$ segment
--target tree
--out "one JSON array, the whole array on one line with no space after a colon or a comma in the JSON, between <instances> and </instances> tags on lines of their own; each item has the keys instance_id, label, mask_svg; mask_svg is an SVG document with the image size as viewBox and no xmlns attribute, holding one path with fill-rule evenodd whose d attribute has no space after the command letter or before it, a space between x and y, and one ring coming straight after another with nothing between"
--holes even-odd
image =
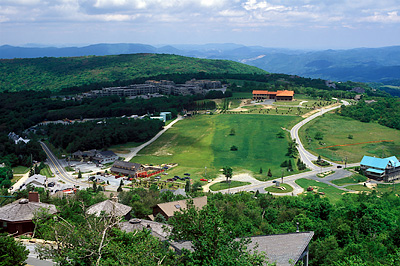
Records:
<instances>
[{"instance_id":1,"label":"tree","mask_svg":"<svg viewBox=\"0 0 400 266\"><path fill-rule=\"evenodd\" d=\"M322 133L318 131L318 133L317 131L314 138L317 140L322 140L323 138L323 134Z\"/></svg>"},{"instance_id":2,"label":"tree","mask_svg":"<svg viewBox=\"0 0 400 266\"><path fill-rule=\"evenodd\" d=\"M230 135L233 136L236 134L235 130L233 127L230 131Z\"/></svg>"},{"instance_id":3,"label":"tree","mask_svg":"<svg viewBox=\"0 0 400 266\"><path fill-rule=\"evenodd\" d=\"M193 203L189 203L187 208L178 213L168 221L173 225L170 238L175 241L186 240L191 241L194 248L193 252L186 250L181 258L183 265L226 265L230 266L237 265L265 265L266 261L265 255L246 249L250 239L243 238L236 240L232 232L232 225L225 223L219 210L212 204L208 204L201 210L196 210Z\"/></svg>"},{"instance_id":4,"label":"tree","mask_svg":"<svg viewBox=\"0 0 400 266\"><path fill-rule=\"evenodd\" d=\"M223 174L224 174L226 178L226 182L228 182L228 178L230 180L232 178L233 172L232 168L227 166L223 168Z\"/></svg>"},{"instance_id":5,"label":"tree","mask_svg":"<svg viewBox=\"0 0 400 266\"><path fill-rule=\"evenodd\" d=\"M297 156L298 152L297 148L298 144L295 139L292 139L292 140L288 142L288 147L287 149L288 151L286 155L292 158L295 158Z\"/></svg>"},{"instance_id":6,"label":"tree","mask_svg":"<svg viewBox=\"0 0 400 266\"><path fill-rule=\"evenodd\" d=\"M82 174L80 170L78 172L78 177L76 178L80 178L78 179L82 178Z\"/></svg>"},{"instance_id":7,"label":"tree","mask_svg":"<svg viewBox=\"0 0 400 266\"><path fill-rule=\"evenodd\" d=\"M259 173L262 174L263 172L262 167L260 167Z\"/></svg>"},{"instance_id":8,"label":"tree","mask_svg":"<svg viewBox=\"0 0 400 266\"><path fill-rule=\"evenodd\" d=\"M269 169L267 175L268 177L272 177L272 174L271 169Z\"/></svg>"},{"instance_id":9,"label":"tree","mask_svg":"<svg viewBox=\"0 0 400 266\"><path fill-rule=\"evenodd\" d=\"M185 187L185 191L186 193L190 192L190 181L188 180L186 180Z\"/></svg>"},{"instance_id":10,"label":"tree","mask_svg":"<svg viewBox=\"0 0 400 266\"><path fill-rule=\"evenodd\" d=\"M277 137L280 138L284 138L284 132L281 131L277 133Z\"/></svg>"},{"instance_id":11,"label":"tree","mask_svg":"<svg viewBox=\"0 0 400 266\"><path fill-rule=\"evenodd\" d=\"M348 137L348 139L353 139L353 135L349 134Z\"/></svg>"},{"instance_id":12,"label":"tree","mask_svg":"<svg viewBox=\"0 0 400 266\"><path fill-rule=\"evenodd\" d=\"M18 266L21 265L25 265L25 262L28 257L29 252L25 247L24 245L16 241L13 237L9 236L5 233L1 233L3 234L0 234L0 266L5 266L14 265Z\"/></svg>"},{"instance_id":13,"label":"tree","mask_svg":"<svg viewBox=\"0 0 400 266\"><path fill-rule=\"evenodd\" d=\"M237 151L238 150L237 146L233 145L232 145L230 149L232 151Z\"/></svg>"}]
</instances>

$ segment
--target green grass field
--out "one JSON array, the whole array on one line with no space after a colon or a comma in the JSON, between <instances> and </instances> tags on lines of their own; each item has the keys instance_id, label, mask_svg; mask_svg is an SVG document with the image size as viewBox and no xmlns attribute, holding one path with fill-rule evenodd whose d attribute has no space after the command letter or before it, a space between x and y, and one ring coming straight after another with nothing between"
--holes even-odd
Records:
<instances>
[{"instance_id":1,"label":"green grass field","mask_svg":"<svg viewBox=\"0 0 400 266\"><path fill-rule=\"evenodd\" d=\"M284 183L279 185L282 187L284 187L287 189L285 190L279 189L279 188L274 185L275 186L271 186L264 189L267 191L273 193L285 193L292 192L294 188L289 185Z\"/></svg>"},{"instance_id":2,"label":"green grass field","mask_svg":"<svg viewBox=\"0 0 400 266\"><path fill-rule=\"evenodd\" d=\"M348 163L360 162L364 155L380 157L397 156L400 154L400 134L398 130L393 129L374 123L365 123L335 114L325 114L323 117L317 118L306 124L300 130L300 137L305 148L315 154L326 158L333 161L340 162L346 158ZM364 143L363 144L348 146L339 146L321 149L316 149L327 146L349 144L356 144L354 143ZM319 130L323 135L323 140L320 141L315 139L315 135ZM393 142L365 143L370 141L379 141L381 140L393 140ZM350 134L354 137L351 139L347 138ZM311 142L306 139L307 135ZM321 146L320 142L326 144Z\"/></svg>"},{"instance_id":3,"label":"green grass field","mask_svg":"<svg viewBox=\"0 0 400 266\"><path fill-rule=\"evenodd\" d=\"M16 166L18 167L14 167L12 168L13 174L19 174L17 175L22 174L20 175L27 173L30 169L30 168L23 166Z\"/></svg>"},{"instance_id":4,"label":"green grass field","mask_svg":"<svg viewBox=\"0 0 400 266\"><path fill-rule=\"evenodd\" d=\"M108 150L110 150L116 153L125 154L129 153L129 149L132 148L136 147L144 143L142 142L127 142L129 143L114 145L108 148ZM169 120L172 121L174 120Z\"/></svg>"},{"instance_id":5,"label":"green grass field","mask_svg":"<svg viewBox=\"0 0 400 266\"><path fill-rule=\"evenodd\" d=\"M238 187L251 184L250 182L232 181L231 180L230 184L225 181L224 181L217 183L210 186L210 189L213 191L217 191L231 188Z\"/></svg>"},{"instance_id":6,"label":"green grass field","mask_svg":"<svg viewBox=\"0 0 400 266\"><path fill-rule=\"evenodd\" d=\"M285 155L287 150L288 133L284 131L287 138L281 139L276 137L277 132L282 131L281 127L289 128L297 122L300 118L288 116L265 116L247 114L243 115L201 115L178 122L155 142L144 149L131 161L146 164L178 163L179 166L169 169L170 175L181 175L188 172L195 181L201 178L214 178L218 176L222 167L229 166L233 168L234 174L247 171L258 173L261 166L264 170L263 176L265 176L270 168L274 177L280 177L281 173L280 163L288 159ZM238 146L237 152L229 150L232 145ZM236 134L231 137L230 132L234 127Z\"/></svg>"},{"instance_id":7,"label":"green grass field","mask_svg":"<svg viewBox=\"0 0 400 266\"><path fill-rule=\"evenodd\" d=\"M47 164L40 172L40 174L45 176L49 178L53 177L53 175L51 171L50 170L49 166Z\"/></svg>"},{"instance_id":8,"label":"green grass field","mask_svg":"<svg viewBox=\"0 0 400 266\"><path fill-rule=\"evenodd\" d=\"M304 192L307 193L321 192L325 193L324 197L327 197L330 201L334 203L338 201L341 197L344 192L345 194L345 191L339 189L329 185L321 182L317 182L317 181L304 178L300 178L302 179L297 179L295 182L299 185L306 191L309 186L313 186L314 190L313 192Z\"/></svg>"},{"instance_id":9,"label":"green grass field","mask_svg":"<svg viewBox=\"0 0 400 266\"><path fill-rule=\"evenodd\" d=\"M358 183L367 181L367 177L358 174L354 174L351 176L340 179L334 180L331 182L336 185L340 186L348 184L356 184Z\"/></svg>"}]
</instances>

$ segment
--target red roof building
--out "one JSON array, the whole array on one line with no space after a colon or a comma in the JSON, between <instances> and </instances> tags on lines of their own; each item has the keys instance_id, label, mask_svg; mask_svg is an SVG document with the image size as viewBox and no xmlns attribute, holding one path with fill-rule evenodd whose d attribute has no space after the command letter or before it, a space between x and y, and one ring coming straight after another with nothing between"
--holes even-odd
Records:
<instances>
[{"instance_id":1,"label":"red roof building","mask_svg":"<svg viewBox=\"0 0 400 266\"><path fill-rule=\"evenodd\" d=\"M271 92L266 90L253 90L252 95L253 93L253 99L254 101L261 100L269 99L273 99L277 101L293 101L294 97L294 91L284 90L280 90L273 92L272 90Z\"/></svg>"}]
</instances>

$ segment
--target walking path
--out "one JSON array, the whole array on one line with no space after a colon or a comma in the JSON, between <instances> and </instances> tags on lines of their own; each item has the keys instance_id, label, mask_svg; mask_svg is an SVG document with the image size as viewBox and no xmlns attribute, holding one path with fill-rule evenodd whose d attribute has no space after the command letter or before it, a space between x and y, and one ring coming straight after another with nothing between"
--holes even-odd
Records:
<instances>
[{"instance_id":1,"label":"walking path","mask_svg":"<svg viewBox=\"0 0 400 266\"><path fill-rule=\"evenodd\" d=\"M129 161L134 157L136 156L138 152L155 141L156 140L165 132L174 125L174 124L183 119L183 117L179 115L176 119L166 126L158 133L153 137L153 138L137 147L131 148L129 153L127 154L116 154L119 155L121 157L125 157L124 161Z\"/></svg>"}]
</instances>

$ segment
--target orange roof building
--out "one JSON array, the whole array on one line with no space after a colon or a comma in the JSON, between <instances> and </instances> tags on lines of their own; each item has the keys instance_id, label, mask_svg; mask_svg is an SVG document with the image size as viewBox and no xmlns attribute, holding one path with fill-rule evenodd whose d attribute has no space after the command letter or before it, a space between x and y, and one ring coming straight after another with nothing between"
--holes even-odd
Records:
<instances>
[{"instance_id":1,"label":"orange roof building","mask_svg":"<svg viewBox=\"0 0 400 266\"><path fill-rule=\"evenodd\" d=\"M274 91L260 90L253 90L252 95L253 93L253 99L254 101L261 100L270 99L274 99L277 101L293 101L294 97L294 91L284 90L280 90L273 92Z\"/></svg>"}]
</instances>

